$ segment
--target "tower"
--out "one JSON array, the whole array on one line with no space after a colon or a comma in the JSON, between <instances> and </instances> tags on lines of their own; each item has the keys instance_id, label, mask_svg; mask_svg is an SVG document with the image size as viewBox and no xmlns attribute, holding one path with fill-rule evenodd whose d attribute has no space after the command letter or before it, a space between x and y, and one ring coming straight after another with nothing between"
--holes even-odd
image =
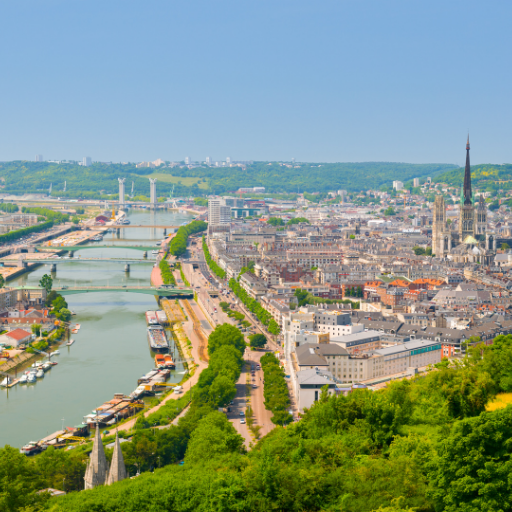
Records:
<instances>
[{"instance_id":1,"label":"tower","mask_svg":"<svg viewBox=\"0 0 512 512\"><path fill-rule=\"evenodd\" d=\"M466 147L466 160L464 182L461 198L459 228L459 238L461 243L469 236L474 237L475 233L475 207L474 207L471 183L470 154L469 134L468 136Z\"/></svg>"},{"instance_id":2,"label":"tower","mask_svg":"<svg viewBox=\"0 0 512 512\"><path fill-rule=\"evenodd\" d=\"M446 211L444 197L440 195L435 197L433 217L432 238L432 252L438 257L443 257L452 247L446 247L445 241L446 225Z\"/></svg>"},{"instance_id":3,"label":"tower","mask_svg":"<svg viewBox=\"0 0 512 512\"><path fill-rule=\"evenodd\" d=\"M477 219L476 226L476 235L486 235L487 219L487 210L484 199L482 195L480 195L476 215Z\"/></svg>"},{"instance_id":4,"label":"tower","mask_svg":"<svg viewBox=\"0 0 512 512\"><path fill-rule=\"evenodd\" d=\"M85 490L91 489L99 485L105 484L109 469L100 435L99 426L96 424L95 439L94 437L93 447L84 477L85 485Z\"/></svg>"},{"instance_id":5,"label":"tower","mask_svg":"<svg viewBox=\"0 0 512 512\"><path fill-rule=\"evenodd\" d=\"M119 205L120 207L124 205L125 201L124 197L125 195L125 182L126 178L118 178L119 186Z\"/></svg>"},{"instance_id":6,"label":"tower","mask_svg":"<svg viewBox=\"0 0 512 512\"><path fill-rule=\"evenodd\" d=\"M121 448L117 432L114 446L114 450L111 463L110 470L107 479L106 484L109 485L127 478L127 473Z\"/></svg>"},{"instance_id":7,"label":"tower","mask_svg":"<svg viewBox=\"0 0 512 512\"><path fill-rule=\"evenodd\" d=\"M157 178L149 178L150 184L150 203L153 208L156 205L157 201L156 190L156 186Z\"/></svg>"}]
</instances>

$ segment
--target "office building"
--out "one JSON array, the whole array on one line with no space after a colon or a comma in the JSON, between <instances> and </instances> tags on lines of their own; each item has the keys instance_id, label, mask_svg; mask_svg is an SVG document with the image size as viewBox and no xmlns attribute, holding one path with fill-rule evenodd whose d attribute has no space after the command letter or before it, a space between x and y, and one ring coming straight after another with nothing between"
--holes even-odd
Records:
<instances>
[{"instance_id":1,"label":"office building","mask_svg":"<svg viewBox=\"0 0 512 512\"><path fill-rule=\"evenodd\" d=\"M92 164L92 160L91 157L83 157L82 164L82 166L90 166Z\"/></svg>"},{"instance_id":2,"label":"office building","mask_svg":"<svg viewBox=\"0 0 512 512\"><path fill-rule=\"evenodd\" d=\"M38 153L35 157L35 161L38 162L43 162L43 155L39 154Z\"/></svg>"},{"instance_id":3,"label":"office building","mask_svg":"<svg viewBox=\"0 0 512 512\"><path fill-rule=\"evenodd\" d=\"M418 187L420 186L420 182L419 178L414 178L413 183L413 187Z\"/></svg>"},{"instance_id":4,"label":"office building","mask_svg":"<svg viewBox=\"0 0 512 512\"><path fill-rule=\"evenodd\" d=\"M184 159L186 165L189 165L190 163L190 157L186 156L188 157L185 157L185 161Z\"/></svg>"},{"instance_id":5,"label":"office building","mask_svg":"<svg viewBox=\"0 0 512 512\"><path fill-rule=\"evenodd\" d=\"M211 157L207 156L206 159L206 161L205 161L207 165L211 165L212 161L211 162Z\"/></svg>"},{"instance_id":6,"label":"office building","mask_svg":"<svg viewBox=\"0 0 512 512\"><path fill-rule=\"evenodd\" d=\"M232 158L228 157L226 159L226 164L229 165L231 164L231 159Z\"/></svg>"},{"instance_id":7,"label":"office building","mask_svg":"<svg viewBox=\"0 0 512 512\"><path fill-rule=\"evenodd\" d=\"M393 181L393 188L398 191L402 190L404 188L403 186L403 182L399 181Z\"/></svg>"},{"instance_id":8,"label":"office building","mask_svg":"<svg viewBox=\"0 0 512 512\"><path fill-rule=\"evenodd\" d=\"M223 200L215 198L216 199L208 199L208 221L210 226L218 225L229 224L231 220L231 207L223 205Z\"/></svg>"}]
</instances>

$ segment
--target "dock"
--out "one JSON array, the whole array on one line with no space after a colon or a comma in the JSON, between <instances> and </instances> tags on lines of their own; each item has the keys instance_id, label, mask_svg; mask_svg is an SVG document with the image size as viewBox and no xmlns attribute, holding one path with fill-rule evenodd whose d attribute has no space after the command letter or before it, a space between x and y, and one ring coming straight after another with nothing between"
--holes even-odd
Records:
<instances>
[{"instance_id":1,"label":"dock","mask_svg":"<svg viewBox=\"0 0 512 512\"><path fill-rule=\"evenodd\" d=\"M166 315L171 326L175 323L180 322L185 322L185 316L179 304L178 304L173 300L165 299L161 299L160 303Z\"/></svg>"}]
</instances>

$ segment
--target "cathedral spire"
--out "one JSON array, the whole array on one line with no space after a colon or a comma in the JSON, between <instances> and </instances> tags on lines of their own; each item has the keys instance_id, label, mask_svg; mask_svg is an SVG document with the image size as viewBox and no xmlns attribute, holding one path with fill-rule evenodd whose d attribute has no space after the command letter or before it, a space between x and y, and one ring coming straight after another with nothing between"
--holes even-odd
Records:
<instances>
[{"instance_id":1,"label":"cathedral spire","mask_svg":"<svg viewBox=\"0 0 512 512\"><path fill-rule=\"evenodd\" d=\"M98 424L97 423L92 451L90 455L90 459L88 463L84 479L85 481L85 489L91 489L99 485L104 485L109 471L109 468L104 451L103 445Z\"/></svg>"},{"instance_id":2,"label":"cathedral spire","mask_svg":"<svg viewBox=\"0 0 512 512\"><path fill-rule=\"evenodd\" d=\"M127 478L127 474L122 451L120 445L119 438L116 430L116 436L114 446L114 450L111 463L110 470L107 480L106 484L109 485Z\"/></svg>"},{"instance_id":3,"label":"cathedral spire","mask_svg":"<svg viewBox=\"0 0 512 512\"><path fill-rule=\"evenodd\" d=\"M463 205L473 205L472 196L471 180L470 159L470 153L469 133L466 146L466 162L464 179L463 192Z\"/></svg>"}]
</instances>

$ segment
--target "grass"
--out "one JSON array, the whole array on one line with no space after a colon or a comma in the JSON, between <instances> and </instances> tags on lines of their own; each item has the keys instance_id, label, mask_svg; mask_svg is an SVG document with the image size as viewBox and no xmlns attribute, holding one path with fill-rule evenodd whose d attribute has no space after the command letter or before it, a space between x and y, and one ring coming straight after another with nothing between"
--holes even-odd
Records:
<instances>
[{"instance_id":1,"label":"grass","mask_svg":"<svg viewBox=\"0 0 512 512\"><path fill-rule=\"evenodd\" d=\"M512 404L512 393L501 393L496 396L495 400L486 405L486 411L493 411L498 409L505 408L507 405Z\"/></svg>"},{"instance_id":2,"label":"grass","mask_svg":"<svg viewBox=\"0 0 512 512\"><path fill-rule=\"evenodd\" d=\"M197 183L203 178L191 177L172 176L171 174L159 173L152 173L147 177L156 178L160 181L166 183L176 183L180 182L184 186L191 186L195 184L198 184L198 187L202 189L208 189L208 184L204 182Z\"/></svg>"}]
</instances>

